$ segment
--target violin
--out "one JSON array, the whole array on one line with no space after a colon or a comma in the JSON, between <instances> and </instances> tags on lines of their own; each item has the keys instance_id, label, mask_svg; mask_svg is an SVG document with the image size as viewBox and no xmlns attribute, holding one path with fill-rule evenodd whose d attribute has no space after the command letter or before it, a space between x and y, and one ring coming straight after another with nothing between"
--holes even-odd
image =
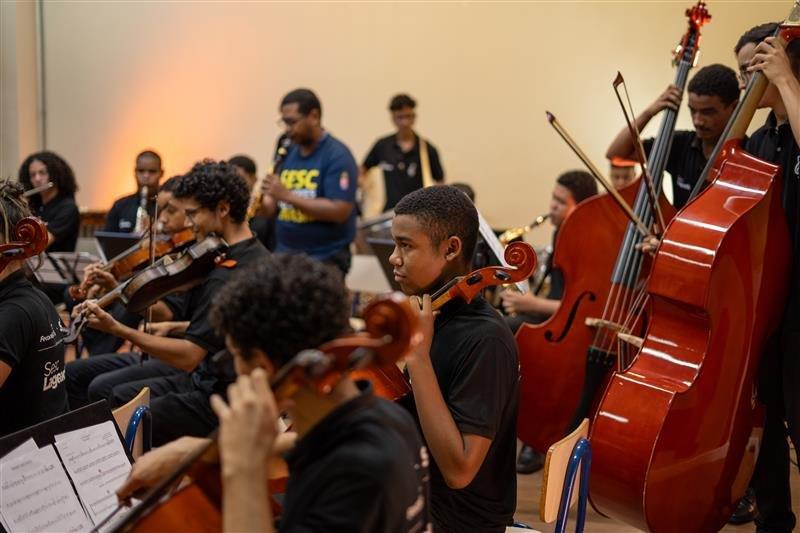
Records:
<instances>
[{"instance_id":1,"label":"violin","mask_svg":"<svg viewBox=\"0 0 800 533\"><path fill-rule=\"evenodd\" d=\"M310 387L322 395L328 394L344 376L359 368L395 366L395 362L413 348L419 337L416 318L407 299L398 293L372 301L364 310L367 332L354 334L332 340L316 349L302 351L278 371L270 382L277 401L292 397L300 387ZM139 503L110 526L108 531L115 533L128 530L145 532L154 531L200 530L204 531L221 530L221 513L222 491L215 430L210 442L191 455L159 484L147 493ZM167 500L162 499L183 476L188 476L193 482L180 489Z\"/></svg>"},{"instance_id":2,"label":"violin","mask_svg":"<svg viewBox=\"0 0 800 533\"><path fill-rule=\"evenodd\" d=\"M118 300L122 301L129 311L136 313L140 312L165 296L177 292L187 290L201 283L212 269L224 261L228 246L222 238L210 235L204 239L194 244L175 256L164 256L152 266L143 270L99 299L96 303L103 308ZM72 321L68 332L64 338L64 342L70 343L75 341L88 319L87 311L82 311Z\"/></svg>"},{"instance_id":3,"label":"violin","mask_svg":"<svg viewBox=\"0 0 800 533\"><path fill-rule=\"evenodd\" d=\"M40 254L47 248L48 240L48 236L46 226L40 219L33 217L25 217L18 222L15 227L12 234L12 239L9 243L0 244L0 273L4 270L8 263L12 261L22 260Z\"/></svg>"},{"instance_id":4,"label":"violin","mask_svg":"<svg viewBox=\"0 0 800 533\"><path fill-rule=\"evenodd\" d=\"M537 256L532 246L524 242L516 242L507 246L504 252L504 258L509 267L493 266L477 269L469 274L452 279L431 296L433 311L437 310L453 299L460 299L468 303L485 289L492 286L520 283L530 277L537 265ZM377 395L390 400L397 401L412 391L407 379L396 365L386 365L364 370L357 370L351 373L353 379L367 379L372 382Z\"/></svg>"},{"instance_id":5,"label":"violin","mask_svg":"<svg viewBox=\"0 0 800 533\"><path fill-rule=\"evenodd\" d=\"M136 244L111 259L101 266L101 270L112 273L118 281L123 281L131 276L135 272L148 264L150 260L150 238L148 234ZM159 258L185 246L195 241L194 233L188 228L170 235L161 235L156 238L154 246L154 257ZM68 290L71 297L77 302L84 300L90 283L87 278L80 284L70 286Z\"/></svg>"},{"instance_id":6,"label":"violin","mask_svg":"<svg viewBox=\"0 0 800 533\"><path fill-rule=\"evenodd\" d=\"M668 225L655 255L647 289L652 305L648 328L636 358L629 367L611 377L591 426L592 458L591 493L593 505L603 514L650 531L719 531L731 515L753 472L756 452L748 444L763 415L754 395L760 356L781 320L789 285L791 257L779 168L743 151L742 140L768 82L759 71L751 79L697 184L709 183ZM800 4L796 4L777 32L785 43L800 37Z\"/></svg>"}]
</instances>

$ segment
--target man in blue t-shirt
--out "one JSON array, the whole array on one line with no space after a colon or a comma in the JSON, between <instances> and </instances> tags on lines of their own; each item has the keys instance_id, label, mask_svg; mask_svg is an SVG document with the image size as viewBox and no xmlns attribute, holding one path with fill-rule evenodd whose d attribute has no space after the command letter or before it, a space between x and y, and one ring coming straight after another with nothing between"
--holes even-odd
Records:
<instances>
[{"instance_id":1,"label":"man in blue t-shirt","mask_svg":"<svg viewBox=\"0 0 800 533\"><path fill-rule=\"evenodd\" d=\"M346 146L323 129L321 123L321 105L316 95L308 89L297 89L285 95L280 106L281 120L292 143L277 175L269 175L265 181L264 207L269 217L277 211L276 240L276 251L305 253L313 258L336 265L344 274L349 270L351 258L349 248L355 234L355 197L358 172L354 158Z\"/></svg>"}]
</instances>

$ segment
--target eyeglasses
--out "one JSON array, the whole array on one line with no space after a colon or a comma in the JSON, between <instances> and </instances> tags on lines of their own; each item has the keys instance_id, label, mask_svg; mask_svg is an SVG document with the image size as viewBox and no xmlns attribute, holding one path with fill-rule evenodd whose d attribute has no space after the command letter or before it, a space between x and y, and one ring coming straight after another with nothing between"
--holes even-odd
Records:
<instances>
[{"instance_id":1,"label":"eyeglasses","mask_svg":"<svg viewBox=\"0 0 800 533\"><path fill-rule=\"evenodd\" d=\"M277 120L276 124L280 127L290 128L300 121L305 118L305 115L302 115L298 117L282 117Z\"/></svg>"}]
</instances>

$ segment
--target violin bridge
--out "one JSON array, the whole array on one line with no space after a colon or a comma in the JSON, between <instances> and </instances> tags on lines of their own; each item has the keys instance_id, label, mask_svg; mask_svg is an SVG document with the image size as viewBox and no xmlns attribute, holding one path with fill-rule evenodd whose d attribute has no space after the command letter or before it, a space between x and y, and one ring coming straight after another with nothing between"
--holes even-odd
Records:
<instances>
[{"instance_id":1,"label":"violin bridge","mask_svg":"<svg viewBox=\"0 0 800 533\"><path fill-rule=\"evenodd\" d=\"M614 332L620 333L621 332L628 332L629 330L621 324L604 319L591 317L587 317L585 320L585 324L587 327L601 329L608 329Z\"/></svg>"},{"instance_id":2,"label":"violin bridge","mask_svg":"<svg viewBox=\"0 0 800 533\"><path fill-rule=\"evenodd\" d=\"M621 341L629 344L637 348L641 349L643 344L643 338L633 335L626 333L619 332L616 337Z\"/></svg>"}]
</instances>

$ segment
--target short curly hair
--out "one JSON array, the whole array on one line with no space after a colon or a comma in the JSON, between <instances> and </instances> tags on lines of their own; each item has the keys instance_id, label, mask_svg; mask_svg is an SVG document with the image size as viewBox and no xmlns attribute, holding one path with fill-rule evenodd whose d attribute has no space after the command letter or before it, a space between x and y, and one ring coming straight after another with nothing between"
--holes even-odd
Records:
<instances>
[{"instance_id":1,"label":"short curly hair","mask_svg":"<svg viewBox=\"0 0 800 533\"><path fill-rule=\"evenodd\" d=\"M478 235L479 225L477 209L464 192L450 185L436 185L414 191L402 198L394 208L395 215L410 215L418 218L426 229L433 245L437 246L450 236L458 236L462 242L464 260L469 264L474 251Z\"/></svg>"},{"instance_id":2,"label":"short curly hair","mask_svg":"<svg viewBox=\"0 0 800 533\"><path fill-rule=\"evenodd\" d=\"M236 273L217 295L209 315L212 326L223 336L228 335L241 350L245 359L251 359L253 347L261 349L280 367L302 350L314 348L343 334L348 328L349 305L342 277L336 269L302 254L275 254Z\"/></svg>"},{"instance_id":3,"label":"short curly hair","mask_svg":"<svg viewBox=\"0 0 800 533\"><path fill-rule=\"evenodd\" d=\"M33 161L39 161L44 164L47 169L50 181L57 187L59 196L73 197L78 188L74 173L68 163L60 156L54 152L50 151L40 151L30 155L24 160L19 169L18 174L19 182L23 184L26 190L32 188L30 177L30 166ZM41 196L35 195L29 199L30 203L33 207L38 207L41 203Z\"/></svg>"},{"instance_id":4,"label":"short curly hair","mask_svg":"<svg viewBox=\"0 0 800 533\"><path fill-rule=\"evenodd\" d=\"M725 105L729 105L737 101L740 95L738 82L736 72L729 67L719 64L713 64L701 68L694 76L688 84L688 92L699 95L706 96L717 96Z\"/></svg>"},{"instance_id":5,"label":"short curly hair","mask_svg":"<svg viewBox=\"0 0 800 533\"><path fill-rule=\"evenodd\" d=\"M562 173L557 179L557 183L570 191L576 203L579 203L584 200L598 194L597 184L592 175L587 172L578 170L573 170Z\"/></svg>"},{"instance_id":6,"label":"short curly hair","mask_svg":"<svg viewBox=\"0 0 800 533\"><path fill-rule=\"evenodd\" d=\"M249 201L249 189L245 181L236 172L232 165L224 161L217 161L207 159L195 164L191 170L179 180L173 192L174 198L194 198L201 206L214 210L221 201L226 200L230 205L230 218L235 222L240 223L244 221Z\"/></svg>"},{"instance_id":7,"label":"short curly hair","mask_svg":"<svg viewBox=\"0 0 800 533\"><path fill-rule=\"evenodd\" d=\"M394 96L391 100L389 106L389 110L393 112L398 111L402 109L407 108L416 109L416 102L410 95L403 93Z\"/></svg>"}]
</instances>

